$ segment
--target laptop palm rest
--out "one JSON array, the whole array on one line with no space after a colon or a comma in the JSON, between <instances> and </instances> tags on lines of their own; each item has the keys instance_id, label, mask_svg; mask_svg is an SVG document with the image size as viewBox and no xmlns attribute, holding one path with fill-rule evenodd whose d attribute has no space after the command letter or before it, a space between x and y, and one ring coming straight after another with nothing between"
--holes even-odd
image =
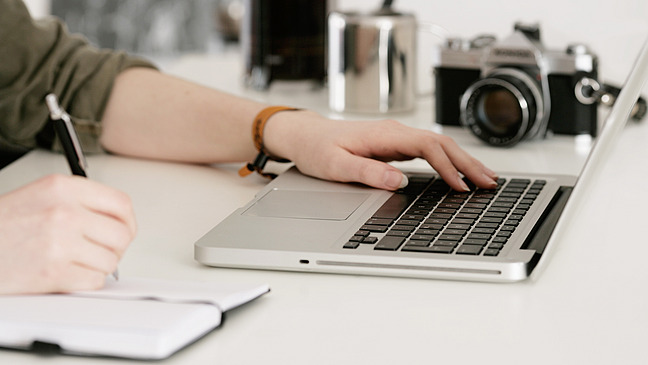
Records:
<instances>
[{"instance_id":1,"label":"laptop palm rest","mask_svg":"<svg viewBox=\"0 0 648 365\"><path fill-rule=\"evenodd\" d=\"M242 214L252 216L263 217L342 221L348 219L355 210L369 197L368 193L353 192L298 190L273 189L266 194Z\"/></svg>"}]
</instances>

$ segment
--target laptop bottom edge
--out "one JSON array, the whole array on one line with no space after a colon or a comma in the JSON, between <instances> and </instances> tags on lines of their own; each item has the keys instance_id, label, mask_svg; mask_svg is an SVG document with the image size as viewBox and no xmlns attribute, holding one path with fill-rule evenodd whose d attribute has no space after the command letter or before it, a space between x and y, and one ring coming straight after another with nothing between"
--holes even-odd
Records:
<instances>
[{"instance_id":1,"label":"laptop bottom edge","mask_svg":"<svg viewBox=\"0 0 648 365\"><path fill-rule=\"evenodd\" d=\"M456 266L448 265L447 260L405 260L395 263L390 259L390 263L382 262L374 257L355 256L342 259L338 256L328 257L307 252L283 252L273 259L278 252L268 251L258 255L258 249L253 256L262 257L263 262L256 262L248 250L230 249L220 249L218 257L227 257L227 260L219 260L215 257L211 258L203 254L199 262L207 266L226 268L274 270L284 271L374 276L469 281L496 282L517 282L527 279L538 260L535 256L528 262L519 261L483 263L479 265L463 265L459 261ZM235 260L238 256L242 260Z\"/></svg>"}]
</instances>

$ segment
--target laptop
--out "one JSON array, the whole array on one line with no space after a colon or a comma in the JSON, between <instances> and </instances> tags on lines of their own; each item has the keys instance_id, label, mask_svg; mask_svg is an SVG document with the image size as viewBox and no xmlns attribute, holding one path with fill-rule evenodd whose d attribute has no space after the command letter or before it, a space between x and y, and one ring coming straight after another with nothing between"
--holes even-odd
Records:
<instances>
[{"instance_id":1,"label":"laptop","mask_svg":"<svg viewBox=\"0 0 648 365\"><path fill-rule=\"evenodd\" d=\"M227 217L194 244L195 259L202 264L218 267L264 269L296 271L498 282L513 282L527 279L555 242L578 201L586 194L582 190L597 172L619 133L623 128L648 77L648 40L643 48L594 145L579 177L557 175L513 174L501 175L497 190L473 189L470 193L455 192L432 172L422 173L404 171L410 179L409 185L396 193L359 185L325 181L305 176L293 168L283 173L260 191L253 200Z\"/></svg>"}]
</instances>

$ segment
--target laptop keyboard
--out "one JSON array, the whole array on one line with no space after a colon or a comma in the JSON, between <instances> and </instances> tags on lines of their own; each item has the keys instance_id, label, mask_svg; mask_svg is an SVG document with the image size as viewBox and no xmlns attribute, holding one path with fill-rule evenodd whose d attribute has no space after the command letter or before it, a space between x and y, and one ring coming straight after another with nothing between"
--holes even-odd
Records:
<instances>
[{"instance_id":1,"label":"laptop keyboard","mask_svg":"<svg viewBox=\"0 0 648 365\"><path fill-rule=\"evenodd\" d=\"M431 177L413 176L406 188L396 191L360 229L344 245L344 249L356 249L362 245L373 245L374 250L422 252L444 254L497 256L501 251L546 183L544 180L514 179L507 180L500 178L496 189L489 190L476 188L471 182L465 181L471 188L471 192L460 192L452 190L443 180Z\"/></svg>"}]
</instances>

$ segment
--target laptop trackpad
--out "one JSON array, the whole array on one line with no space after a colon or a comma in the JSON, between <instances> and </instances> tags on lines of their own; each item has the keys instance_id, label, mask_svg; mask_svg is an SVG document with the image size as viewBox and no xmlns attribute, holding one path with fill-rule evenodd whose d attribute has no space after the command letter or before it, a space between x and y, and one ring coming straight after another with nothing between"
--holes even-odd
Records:
<instances>
[{"instance_id":1,"label":"laptop trackpad","mask_svg":"<svg viewBox=\"0 0 648 365\"><path fill-rule=\"evenodd\" d=\"M266 194L247 210L244 214L253 216L285 218L332 220L345 220L369 197L369 193L351 192L302 191L300 190L279 190L275 189Z\"/></svg>"}]
</instances>

